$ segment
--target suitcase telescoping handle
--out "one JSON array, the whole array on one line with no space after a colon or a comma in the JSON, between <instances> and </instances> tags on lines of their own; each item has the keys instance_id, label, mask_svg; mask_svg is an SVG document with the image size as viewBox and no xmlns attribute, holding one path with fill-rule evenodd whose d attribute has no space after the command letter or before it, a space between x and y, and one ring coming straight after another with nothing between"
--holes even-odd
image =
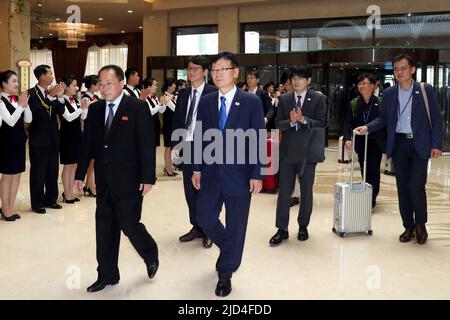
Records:
<instances>
[{"instance_id":1,"label":"suitcase telescoping handle","mask_svg":"<svg viewBox=\"0 0 450 320\"><path fill-rule=\"evenodd\" d=\"M353 130L352 140L351 161L350 183L350 191L355 191L353 190L354 170L354 156L355 138L358 133L359 136L359 132L355 130ZM365 191L366 185L366 164L367 158L368 138L368 134L367 132L363 135L365 135L365 144L364 153L363 174L363 187L361 191L360 189L361 192Z\"/></svg>"}]
</instances>

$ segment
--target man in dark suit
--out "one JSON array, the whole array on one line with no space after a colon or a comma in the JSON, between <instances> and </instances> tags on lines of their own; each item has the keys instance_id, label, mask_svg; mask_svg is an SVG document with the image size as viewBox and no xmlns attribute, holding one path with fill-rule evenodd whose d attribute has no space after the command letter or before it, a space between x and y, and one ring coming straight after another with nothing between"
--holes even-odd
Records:
<instances>
[{"instance_id":1,"label":"man in dark suit","mask_svg":"<svg viewBox=\"0 0 450 320\"><path fill-rule=\"evenodd\" d=\"M300 179L300 204L298 218L299 229L298 240L303 241L307 240L309 236L307 228L309 224L313 206L313 188L317 159L308 158L311 148L325 148L325 140L322 145L314 146L309 144L314 128L325 128L327 121L327 109L326 96L318 92L310 90L308 86L311 82L312 72L309 67L302 66L292 70L290 78L294 91L282 95L279 99L279 104L276 119L276 127L281 130L282 134L280 145L280 188L278 196L276 214L276 226L278 230L270 240L270 245L277 245L288 238L289 213L291 201L291 197L296 179Z\"/></svg>"},{"instance_id":2,"label":"man in dark suit","mask_svg":"<svg viewBox=\"0 0 450 320\"><path fill-rule=\"evenodd\" d=\"M147 272L150 279L154 277L159 265L157 244L147 231L144 225L140 222L143 196L149 192L155 183L155 144L153 123L149 109L145 103L137 99L125 95L122 91L124 80L124 74L120 67L113 65L109 65L102 68L99 72L99 88L104 99L90 105L82 141L81 152L75 178L75 187L81 191L87 169L93 154L95 162L95 177L97 190L96 229L96 243L98 267L98 280L87 288L88 292L95 292L104 289L106 285L113 285L118 283L120 278L118 266L119 247L121 231L126 235L147 266Z\"/></svg>"},{"instance_id":3,"label":"man in dark suit","mask_svg":"<svg viewBox=\"0 0 450 320\"><path fill-rule=\"evenodd\" d=\"M207 58L203 56L194 56L189 59L188 66L188 77L192 85L179 91L173 121L172 132L178 130L183 132L183 137L178 140L172 140L172 156L174 163L180 156L177 146L182 140L185 144L184 148L189 148L190 152L182 154L188 156L182 164L184 192L189 211L189 219L193 229L179 238L180 242L188 242L198 238L202 238L204 248L210 248L213 242L207 237L199 226L197 220L197 204L198 192L193 186L191 181L193 170L192 172L193 157L188 157L192 154L193 148L193 137L197 116L198 104L202 97L209 93L216 91L216 88L205 83L205 78L208 72L209 62Z\"/></svg>"},{"instance_id":4,"label":"man in dark suit","mask_svg":"<svg viewBox=\"0 0 450 320\"><path fill-rule=\"evenodd\" d=\"M145 101L148 95L148 89L146 92L142 92L138 87L139 83L140 83L140 79L138 71L134 68L128 68L125 72L126 83L123 89L124 94L129 96L132 97Z\"/></svg>"},{"instance_id":5,"label":"man in dark suit","mask_svg":"<svg viewBox=\"0 0 450 320\"><path fill-rule=\"evenodd\" d=\"M274 109L272 105L271 100L267 92L259 87L259 83L260 79L259 76L259 72L255 69L251 69L247 71L246 76L247 91L258 96L261 100L263 106L263 110L265 125L267 126L268 122L272 120L274 116Z\"/></svg>"},{"instance_id":6,"label":"man in dark suit","mask_svg":"<svg viewBox=\"0 0 450 320\"><path fill-rule=\"evenodd\" d=\"M197 220L200 226L206 234L220 249L220 254L216 264L219 277L215 292L217 296L226 297L231 291L231 276L238 268L241 262L251 199L251 195L260 192L262 187L261 162L258 158L258 151L251 148L258 149L260 143L265 144L265 138L262 142L258 139L259 135L265 133L261 100L254 95L245 92L237 88L234 83L239 75L239 66L234 54L227 52L222 52L213 58L211 72L213 80L219 91L208 94L202 98L198 107L197 124L196 131L194 135L194 144L202 143L201 154L211 151L211 141L206 137L201 141L205 133L214 135L214 144L219 143L209 158L207 153L199 162L195 153L192 181L195 188L200 191L197 210ZM224 203L226 210L226 227L220 222L219 217Z\"/></svg>"},{"instance_id":7,"label":"man in dark suit","mask_svg":"<svg viewBox=\"0 0 450 320\"><path fill-rule=\"evenodd\" d=\"M378 117L367 125L356 128L361 134L374 132L387 125L387 143L386 150L387 156L393 158L395 168L400 212L405 230L399 237L399 242L409 242L415 233L418 244L424 244L428 237L425 225L427 221L427 205L425 188L427 177L428 158L437 158L441 155L442 145L442 129L440 111L432 85L424 84L424 88L427 98L423 95L421 85L414 81L412 77L416 70L416 62L410 55L402 54L393 59L394 75L398 84L384 91ZM429 113L426 106L426 98L429 105Z\"/></svg>"},{"instance_id":8,"label":"man in dark suit","mask_svg":"<svg viewBox=\"0 0 450 320\"><path fill-rule=\"evenodd\" d=\"M28 90L30 95L29 102L30 109L33 116L33 120L30 126L29 137L30 177L30 187L31 207L34 212L40 214L46 214L46 208L57 209L63 208L57 202L58 194L59 150L60 139L57 118L57 114L63 115L64 109L64 98L62 98L66 86L62 83L53 86L49 91L48 89L54 79L53 73L51 69L48 65L39 65L33 71L39 83L35 87Z\"/></svg>"}]
</instances>

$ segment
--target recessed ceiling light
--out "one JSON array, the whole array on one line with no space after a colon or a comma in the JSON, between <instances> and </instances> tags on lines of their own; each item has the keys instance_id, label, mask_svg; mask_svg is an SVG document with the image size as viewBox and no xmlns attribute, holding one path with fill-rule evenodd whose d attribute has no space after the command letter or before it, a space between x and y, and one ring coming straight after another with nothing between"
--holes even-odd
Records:
<instances>
[{"instance_id":1,"label":"recessed ceiling light","mask_svg":"<svg viewBox=\"0 0 450 320\"><path fill-rule=\"evenodd\" d=\"M61 19L60 18L56 18L56 21L60 21Z\"/></svg>"},{"instance_id":2,"label":"recessed ceiling light","mask_svg":"<svg viewBox=\"0 0 450 320\"><path fill-rule=\"evenodd\" d=\"M409 18L411 15L411 13L408 13Z\"/></svg>"},{"instance_id":3,"label":"recessed ceiling light","mask_svg":"<svg viewBox=\"0 0 450 320\"><path fill-rule=\"evenodd\" d=\"M51 33L49 33L49 36L53 36L53 34Z\"/></svg>"},{"instance_id":4,"label":"recessed ceiling light","mask_svg":"<svg viewBox=\"0 0 450 320\"><path fill-rule=\"evenodd\" d=\"M143 29L143 27L141 26L139 26L139 29Z\"/></svg>"},{"instance_id":5,"label":"recessed ceiling light","mask_svg":"<svg viewBox=\"0 0 450 320\"><path fill-rule=\"evenodd\" d=\"M128 10L128 13L133 13L133 10Z\"/></svg>"},{"instance_id":6,"label":"recessed ceiling light","mask_svg":"<svg viewBox=\"0 0 450 320\"><path fill-rule=\"evenodd\" d=\"M101 18L98 18L99 21L103 21L103 18L99 17Z\"/></svg>"},{"instance_id":7,"label":"recessed ceiling light","mask_svg":"<svg viewBox=\"0 0 450 320\"><path fill-rule=\"evenodd\" d=\"M43 37L41 36L38 38L43 39Z\"/></svg>"},{"instance_id":8,"label":"recessed ceiling light","mask_svg":"<svg viewBox=\"0 0 450 320\"><path fill-rule=\"evenodd\" d=\"M40 3L38 3L38 7L41 7L44 6Z\"/></svg>"},{"instance_id":9,"label":"recessed ceiling light","mask_svg":"<svg viewBox=\"0 0 450 320\"><path fill-rule=\"evenodd\" d=\"M123 31L122 29L121 33L125 33L124 29Z\"/></svg>"}]
</instances>

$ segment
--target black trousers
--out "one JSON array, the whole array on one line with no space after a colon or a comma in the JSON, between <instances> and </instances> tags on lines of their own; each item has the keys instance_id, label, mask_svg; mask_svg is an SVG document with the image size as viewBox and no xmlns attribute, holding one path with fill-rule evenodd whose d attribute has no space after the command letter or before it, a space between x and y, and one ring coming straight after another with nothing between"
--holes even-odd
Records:
<instances>
[{"instance_id":1,"label":"black trousers","mask_svg":"<svg viewBox=\"0 0 450 320\"><path fill-rule=\"evenodd\" d=\"M191 180L193 172L192 168L192 164L183 164L182 168L183 174L183 183L185 196L186 200L189 210L189 219L191 224L200 231L202 229L198 226L197 217L197 201L199 192L195 189L193 185Z\"/></svg>"},{"instance_id":2,"label":"black trousers","mask_svg":"<svg viewBox=\"0 0 450 320\"><path fill-rule=\"evenodd\" d=\"M39 147L30 145L29 149L30 165L30 187L31 207L34 209L40 208L47 205L51 205L57 202L58 194L59 157L58 152L58 146L46 147Z\"/></svg>"},{"instance_id":3,"label":"black trousers","mask_svg":"<svg viewBox=\"0 0 450 320\"><path fill-rule=\"evenodd\" d=\"M372 185L373 189L372 196L372 206L376 205L376 199L379 193L380 187L380 167L382 156L382 152L379 147L377 142L373 140L369 140L368 144L366 168L367 172L366 182ZM361 171L361 176L363 176L364 156L364 147L365 141L362 141L358 149L358 160L360 165Z\"/></svg>"},{"instance_id":4,"label":"black trousers","mask_svg":"<svg viewBox=\"0 0 450 320\"><path fill-rule=\"evenodd\" d=\"M144 225L140 223L143 197L139 190L130 194L121 195L113 194L107 189L101 192L97 191L96 205L97 203L96 216L96 250L98 265L97 271L99 279L107 282L120 279L118 265L118 261L121 231L128 237L131 243L147 265L158 260L158 250L156 242L147 231Z\"/></svg>"},{"instance_id":5,"label":"black trousers","mask_svg":"<svg viewBox=\"0 0 450 320\"><path fill-rule=\"evenodd\" d=\"M298 217L297 219L299 226L306 227L309 225L313 206L313 186L315 178L315 174L316 164L306 164L302 175L300 178L302 163L292 164L282 161L280 164L280 178L279 182L280 186L277 202L276 217L276 227L280 229L288 229L291 198L295 185L295 181L298 177L300 181L300 203Z\"/></svg>"},{"instance_id":6,"label":"black trousers","mask_svg":"<svg viewBox=\"0 0 450 320\"><path fill-rule=\"evenodd\" d=\"M201 188L198 201L198 221L207 236L220 248L221 260L218 266L218 270L219 276L230 277L240 266L242 259L249 213L251 200L251 193L247 193L239 196L233 197L227 196L222 189L219 182L211 189L205 190ZM225 227L219 219L220 213L224 204L226 212Z\"/></svg>"},{"instance_id":7,"label":"black trousers","mask_svg":"<svg viewBox=\"0 0 450 320\"><path fill-rule=\"evenodd\" d=\"M395 140L395 144L393 158L395 168L400 212L403 222L403 226L408 229L412 229L417 224L425 224L427 221L427 204L425 187L427 179L427 173L428 159L422 159L416 151L412 139L407 139L397 135Z\"/></svg>"}]
</instances>

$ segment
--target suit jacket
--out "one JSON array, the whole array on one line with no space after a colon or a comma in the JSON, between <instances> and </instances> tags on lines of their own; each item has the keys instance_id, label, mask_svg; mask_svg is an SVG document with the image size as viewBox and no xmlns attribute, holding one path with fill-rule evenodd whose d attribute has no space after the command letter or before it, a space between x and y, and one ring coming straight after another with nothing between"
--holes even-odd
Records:
<instances>
[{"instance_id":1,"label":"suit jacket","mask_svg":"<svg viewBox=\"0 0 450 320\"><path fill-rule=\"evenodd\" d=\"M264 117L266 117L269 121L273 119L274 115L275 115L273 105L272 107L271 99L266 91L260 88L258 88L256 92L256 95L260 98L262 102L263 108Z\"/></svg>"},{"instance_id":2,"label":"suit jacket","mask_svg":"<svg viewBox=\"0 0 450 320\"><path fill-rule=\"evenodd\" d=\"M238 150L236 140L238 139L234 137L234 158L231 164L226 163L226 158L227 154L226 149L227 142L225 130L222 132L223 142L223 164L216 163L206 164L203 158L201 163L194 163L193 170L202 172L201 181L201 189L207 191L216 185L220 185L224 193L229 196L235 197L249 193L249 185L250 179L262 180L261 171L262 164L259 158L259 131L264 129L263 110L261 100L254 95L243 91L238 88L231 104L227 119L225 129L241 129L245 132L250 129L256 130L257 140L250 143L248 138L244 143L245 149L245 159L243 164L238 164L237 160L238 155L242 156L242 150ZM200 131L200 126L196 126L194 138L196 143L202 143L195 138L197 134L203 136L206 130L211 129L219 130L219 93L217 91L206 95L201 99L198 106L197 121L202 121L201 132ZM251 161L249 154L252 146L256 148L252 151L258 152L256 161ZM207 141L203 141L202 146L202 154L205 149L211 142Z\"/></svg>"},{"instance_id":3,"label":"suit jacket","mask_svg":"<svg viewBox=\"0 0 450 320\"><path fill-rule=\"evenodd\" d=\"M178 129L186 129L186 119L188 111L188 105L192 87L190 86L186 88L181 90L180 90L177 98L175 111L173 116L172 123L172 132ZM217 87L206 84L205 85L200 98L201 99L209 93L217 91ZM172 141L171 144L172 148L180 142L181 142L181 138L179 141Z\"/></svg>"},{"instance_id":4,"label":"suit jacket","mask_svg":"<svg viewBox=\"0 0 450 320\"><path fill-rule=\"evenodd\" d=\"M423 97L421 91L419 82L415 82L413 90L411 122L413 137L413 143L417 152L422 159L429 159L430 157L432 148L442 150L442 128L440 111L432 85L425 84L425 88L427 93L429 104L432 129L431 129ZM370 134L371 133L387 126L387 139L386 152L388 157L392 157L394 149L396 129L398 120L398 85L387 88L383 93L383 97L378 117L367 125Z\"/></svg>"},{"instance_id":5,"label":"suit jacket","mask_svg":"<svg viewBox=\"0 0 450 320\"><path fill-rule=\"evenodd\" d=\"M39 88L36 86L28 90L30 96L29 99L29 106L32 113L33 120L30 125L29 138L29 143L31 146L46 147L53 146L58 148L60 142L60 138L57 120L57 114L62 115L64 112L64 104L62 104L56 99L51 101L43 96Z\"/></svg>"},{"instance_id":6,"label":"suit jacket","mask_svg":"<svg viewBox=\"0 0 450 320\"><path fill-rule=\"evenodd\" d=\"M150 184L155 184L155 141L153 124L150 111L146 103L135 98L124 95L119 105L107 136L105 136L105 114L106 104L105 100L98 101L90 105L88 115L85 121L85 128L82 139L81 149L76 176L77 181L84 179L90 160L95 158L95 176L97 192L103 193L107 187L114 194L125 194L137 191L141 183Z\"/></svg>"},{"instance_id":7,"label":"suit jacket","mask_svg":"<svg viewBox=\"0 0 450 320\"><path fill-rule=\"evenodd\" d=\"M302 110L304 117L307 122L306 124L298 124L298 131L295 126L291 128L290 117L290 113L293 109L295 104L295 92L290 92L280 95L278 109L276 117L276 127L282 131L282 138L280 144L280 161L285 159L290 163L302 163L311 148L309 142L313 133L312 129L319 128L324 131L327 124L327 97L321 93L308 89L303 103ZM322 146L313 146L316 148L325 148L325 139ZM307 161L310 163L317 163L315 161Z\"/></svg>"}]
</instances>

